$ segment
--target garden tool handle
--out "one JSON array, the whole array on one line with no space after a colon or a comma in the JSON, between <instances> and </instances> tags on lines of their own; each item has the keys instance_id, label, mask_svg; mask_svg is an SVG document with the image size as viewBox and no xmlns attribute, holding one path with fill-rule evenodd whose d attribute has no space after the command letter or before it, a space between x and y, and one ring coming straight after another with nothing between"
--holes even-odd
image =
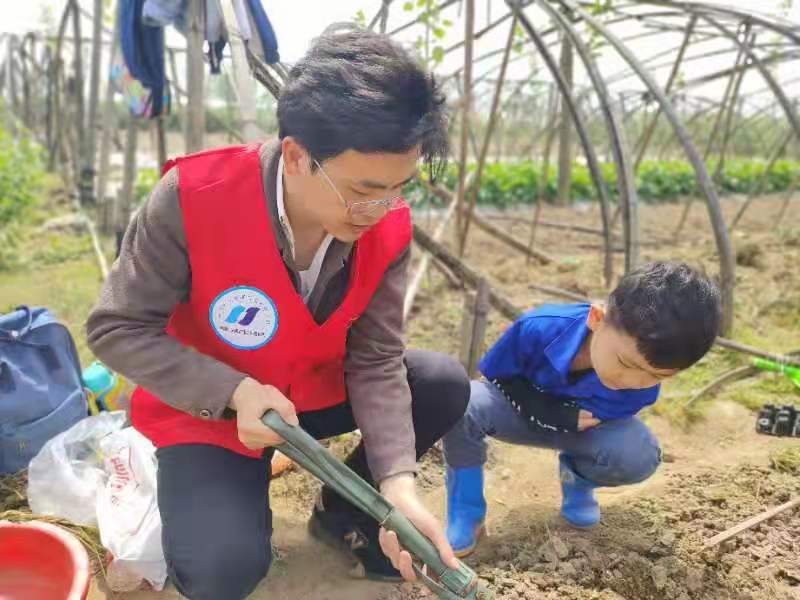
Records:
<instances>
[{"instance_id":1,"label":"garden tool handle","mask_svg":"<svg viewBox=\"0 0 800 600\"><path fill-rule=\"evenodd\" d=\"M443 563L436 548L404 515L398 511L374 488L336 458L300 427L287 424L275 410L269 410L262 416L262 422L286 441L275 448L303 467L355 506L375 519L383 526L396 533L401 544L419 561L435 574L436 579L431 578L417 563L414 567L421 580L443 600L489 600L493 597L479 582L475 573L461 562L458 570L451 569Z\"/></svg>"}]
</instances>

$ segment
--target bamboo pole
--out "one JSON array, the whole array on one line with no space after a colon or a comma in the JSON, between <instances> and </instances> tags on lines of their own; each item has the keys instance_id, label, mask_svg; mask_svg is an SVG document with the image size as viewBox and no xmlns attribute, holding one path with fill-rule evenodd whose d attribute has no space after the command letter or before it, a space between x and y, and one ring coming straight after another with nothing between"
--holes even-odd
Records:
<instances>
[{"instance_id":1,"label":"bamboo pole","mask_svg":"<svg viewBox=\"0 0 800 600\"><path fill-rule=\"evenodd\" d=\"M735 229L746 211L752 203L755 198L763 193L770 174L779 158L783 155L789 143L794 137L794 132L789 131L785 136L782 142L776 145L764 171L755 185L751 188L745 201L737 212L729 227L732 232Z\"/></svg>"},{"instance_id":2,"label":"bamboo pole","mask_svg":"<svg viewBox=\"0 0 800 600\"><path fill-rule=\"evenodd\" d=\"M550 90L551 95L548 102L548 111L550 115L550 121L545 143L541 181L538 187L535 203L534 215L530 225L530 233L528 241L528 249L530 250L534 247L537 228L541 221L541 213L546 197L546 192L549 180L551 151L557 129L558 120L559 116L558 111L558 98L556 86L554 84ZM530 255L526 262L530 263L531 258ZM603 235L601 231L599 235Z\"/></svg>"},{"instance_id":3,"label":"bamboo pole","mask_svg":"<svg viewBox=\"0 0 800 600\"><path fill-rule=\"evenodd\" d=\"M190 2L189 7L189 19L187 39L187 82L188 94L186 142L186 153L200 152L204 147L205 125L203 41L204 37L204 22L203 18L204 2Z\"/></svg>"},{"instance_id":4,"label":"bamboo pole","mask_svg":"<svg viewBox=\"0 0 800 600\"><path fill-rule=\"evenodd\" d=\"M566 95L563 95L560 109L558 159L558 190L557 201L559 205L566 206L570 204L571 182L573 156L572 141L572 121L570 117ZM574 82L573 55L572 44L568 35L563 33L560 59L559 64L563 79L569 94L572 93Z\"/></svg>"},{"instance_id":5,"label":"bamboo pole","mask_svg":"<svg viewBox=\"0 0 800 600\"><path fill-rule=\"evenodd\" d=\"M135 118L129 115L127 124L124 163L123 181L115 208L114 217L116 234L117 256L120 252L123 238L130 221L133 192L137 168L136 158L138 129Z\"/></svg>"},{"instance_id":6,"label":"bamboo pole","mask_svg":"<svg viewBox=\"0 0 800 600\"><path fill-rule=\"evenodd\" d=\"M106 80L101 129L101 135L98 164L99 168L97 187L97 218L101 232L105 234L110 233L112 225L111 220L111 212L107 196L107 189L110 172L111 137L117 125L114 103L114 86L111 80L110 71L113 66L119 42L120 35L118 11L115 10L112 48L109 58L110 62L108 76Z\"/></svg>"},{"instance_id":7,"label":"bamboo pole","mask_svg":"<svg viewBox=\"0 0 800 600\"><path fill-rule=\"evenodd\" d=\"M430 263L430 253L424 253L407 289L404 299L403 314L404 321L408 318L413 307L415 299L421 285L422 280ZM456 205L456 198L452 197L446 210L433 233L432 238L435 242L440 242L451 218L455 211Z\"/></svg>"},{"instance_id":8,"label":"bamboo pole","mask_svg":"<svg viewBox=\"0 0 800 600\"><path fill-rule=\"evenodd\" d=\"M713 179L718 182L723 172L724 164L730 139L731 130L733 122L733 118L737 110L739 103L740 92L743 80L747 72L743 70L738 75L727 107L727 111L718 162L714 172ZM751 34L746 43L752 47L756 38L756 34Z\"/></svg>"},{"instance_id":9,"label":"bamboo pole","mask_svg":"<svg viewBox=\"0 0 800 600\"><path fill-rule=\"evenodd\" d=\"M86 111L84 89L83 49L81 38L81 18L78 0L69 0L72 7L72 15L74 46L73 50L74 54L73 59L75 78L74 88L75 118L71 123L77 131L77 151L75 155L75 168L76 174L75 179L78 184L80 202L84 206L93 202L93 170L90 154L94 150L88 147L88 138L86 128Z\"/></svg>"},{"instance_id":10,"label":"bamboo pole","mask_svg":"<svg viewBox=\"0 0 800 600\"><path fill-rule=\"evenodd\" d=\"M513 42L516 23L516 17L512 20L497 82L487 125L477 164L476 173L467 192L469 199L463 226L459 239L459 255L463 257L470 225L478 195L482 176L491 141L498 115L500 99L505 79L506 71Z\"/></svg>"},{"instance_id":11,"label":"bamboo pole","mask_svg":"<svg viewBox=\"0 0 800 600\"><path fill-rule=\"evenodd\" d=\"M681 65L683 61L685 53L688 47L697 22L697 16L692 14L687 25L684 38L665 87L665 94L670 94L679 73ZM647 151L660 116L661 116L661 108L659 105L655 114L647 127L643 136L637 145L638 151L634 166L634 173L637 173L644 157Z\"/></svg>"},{"instance_id":12,"label":"bamboo pole","mask_svg":"<svg viewBox=\"0 0 800 600\"><path fill-rule=\"evenodd\" d=\"M250 74L244 42L235 17L232 3L227 2L222 5L226 26L228 30L233 62L233 75L235 82L235 88L241 124L242 137L247 142L254 142L264 137L257 123L256 92L253 79Z\"/></svg>"},{"instance_id":13,"label":"bamboo pole","mask_svg":"<svg viewBox=\"0 0 800 600\"><path fill-rule=\"evenodd\" d=\"M465 38L464 67L461 128L460 133L458 183L456 195L456 233L459 238L464 227L462 223L462 212L466 191L465 187L467 167L468 139L470 120L472 89L473 32L474 28L474 0L466 0L465 9Z\"/></svg>"},{"instance_id":14,"label":"bamboo pole","mask_svg":"<svg viewBox=\"0 0 800 600\"><path fill-rule=\"evenodd\" d=\"M86 169L85 180L89 196L93 201L98 202L94 190L96 170L96 141L98 125L98 113L100 86L100 76L102 53L103 0L94 0L93 19L93 32L90 71L89 98L88 112L86 124L86 150L84 168Z\"/></svg>"}]
</instances>

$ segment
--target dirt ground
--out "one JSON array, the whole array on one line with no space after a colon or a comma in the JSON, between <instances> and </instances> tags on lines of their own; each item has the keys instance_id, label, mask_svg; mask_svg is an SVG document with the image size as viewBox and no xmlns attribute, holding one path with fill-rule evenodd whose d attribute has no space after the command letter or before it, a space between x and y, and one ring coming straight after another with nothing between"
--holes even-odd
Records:
<instances>
[{"instance_id":1,"label":"dirt ground","mask_svg":"<svg viewBox=\"0 0 800 600\"><path fill-rule=\"evenodd\" d=\"M754 433L755 408L766 402L800 404L796 389L780 376L764 375L732 384L713 397L686 404L695 392L724 372L748 363L748 357L715 350L695 368L666 383L660 402L643 416L663 444L665 462L654 477L639 485L599 491L604 521L592 531L573 531L558 518L559 491L555 452L493 443L487 478L490 535L468 561L500 599L635 600L800 600L800 508L786 513L712 550L702 550L702 541L760 512L800 494L800 472L782 472L771 466L770 457L777 450L800 446L800 440L770 438ZM732 239L738 253L735 340L777 352L800 350L800 222L790 210L781 228L774 226L781 198L758 198ZM411 600L422 597L419 588L368 583L347 578L348 561L308 538L305 526L318 485L307 474L295 470L273 482L271 502L275 516L274 542L279 554L268 577L254 593L251 600ZM481 271L520 308L554 300L528 288L529 283L558 286L598 299L606 295L598 236L540 227L535 244L558 259L549 265L531 262L474 227L465 260ZM642 259L683 259L717 273L717 260L704 206L696 202L684 233L676 242L671 235L681 209L679 205L642 206ZM409 346L457 353L464 291L451 288L442 275L433 269L426 277L408 327ZM419 482L425 502L437 515L444 516L444 497L441 453L434 450L424 463ZM600 219L595 208L545 208L544 219L597 227ZM170 600L180 598L174 590L111 595L99 577L93 584L89 599ZM522 240L528 238L527 211L494 221ZM493 311L486 341L491 344L509 323ZM332 444L340 454L357 440L351 436ZM433 229L437 215L420 213L417 221ZM739 203L728 198L724 204L728 222ZM616 255L616 274L622 271L622 255Z\"/></svg>"}]
</instances>

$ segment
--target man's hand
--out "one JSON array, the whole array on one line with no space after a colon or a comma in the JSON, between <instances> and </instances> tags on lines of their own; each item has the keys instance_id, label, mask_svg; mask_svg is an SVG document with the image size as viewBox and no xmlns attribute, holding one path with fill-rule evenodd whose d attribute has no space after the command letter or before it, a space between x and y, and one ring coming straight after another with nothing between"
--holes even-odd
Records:
<instances>
[{"instance_id":1,"label":"man's hand","mask_svg":"<svg viewBox=\"0 0 800 600\"><path fill-rule=\"evenodd\" d=\"M249 377L242 380L233 393L229 405L237 414L237 427L239 439L245 447L254 450L277 445L285 441L262 423L261 419L268 410L275 410L289 425L298 425L298 420L294 406L278 389L270 385L263 385Z\"/></svg>"},{"instance_id":2,"label":"man's hand","mask_svg":"<svg viewBox=\"0 0 800 600\"><path fill-rule=\"evenodd\" d=\"M454 569L458 568L459 564L446 537L444 529L438 521L424 506L416 495L414 476L409 473L402 473L383 480L380 485L380 491L395 507L415 525L417 529L431 541L438 550L443 562L448 566ZM393 532L381 528L379 536L379 542L384 553L391 561L394 567L398 569L405 580L413 582L418 579L412 565L412 556L400 546L397 535Z\"/></svg>"},{"instance_id":3,"label":"man's hand","mask_svg":"<svg viewBox=\"0 0 800 600\"><path fill-rule=\"evenodd\" d=\"M582 409L579 411L578 424L578 431L581 432L585 430L600 424L601 420L597 419L588 411Z\"/></svg>"}]
</instances>

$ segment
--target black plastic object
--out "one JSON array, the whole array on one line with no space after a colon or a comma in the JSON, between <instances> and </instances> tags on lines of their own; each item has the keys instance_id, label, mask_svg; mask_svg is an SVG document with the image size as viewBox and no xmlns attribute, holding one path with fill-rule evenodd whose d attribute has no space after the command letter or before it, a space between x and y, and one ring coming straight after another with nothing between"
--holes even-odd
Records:
<instances>
[{"instance_id":1,"label":"black plastic object","mask_svg":"<svg viewBox=\"0 0 800 600\"><path fill-rule=\"evenodd\" d=\"M797 411L792 405L784 405L777 410L775 418L774 433L777 436L791 436L793 432L794 427L797 416Z\"/></svg>"},{"instance_id":2,"label":"black plastic object","mask_svg":"<svg viewBox=\"0 0 800 600\"><path fill-rule=\"evenodd\" d=\"M763 434L772 435L774 430L776 412L775 405L767 404L762 407L759 412L756 424L756 431Z\"/></svg>"}]
</instances>

